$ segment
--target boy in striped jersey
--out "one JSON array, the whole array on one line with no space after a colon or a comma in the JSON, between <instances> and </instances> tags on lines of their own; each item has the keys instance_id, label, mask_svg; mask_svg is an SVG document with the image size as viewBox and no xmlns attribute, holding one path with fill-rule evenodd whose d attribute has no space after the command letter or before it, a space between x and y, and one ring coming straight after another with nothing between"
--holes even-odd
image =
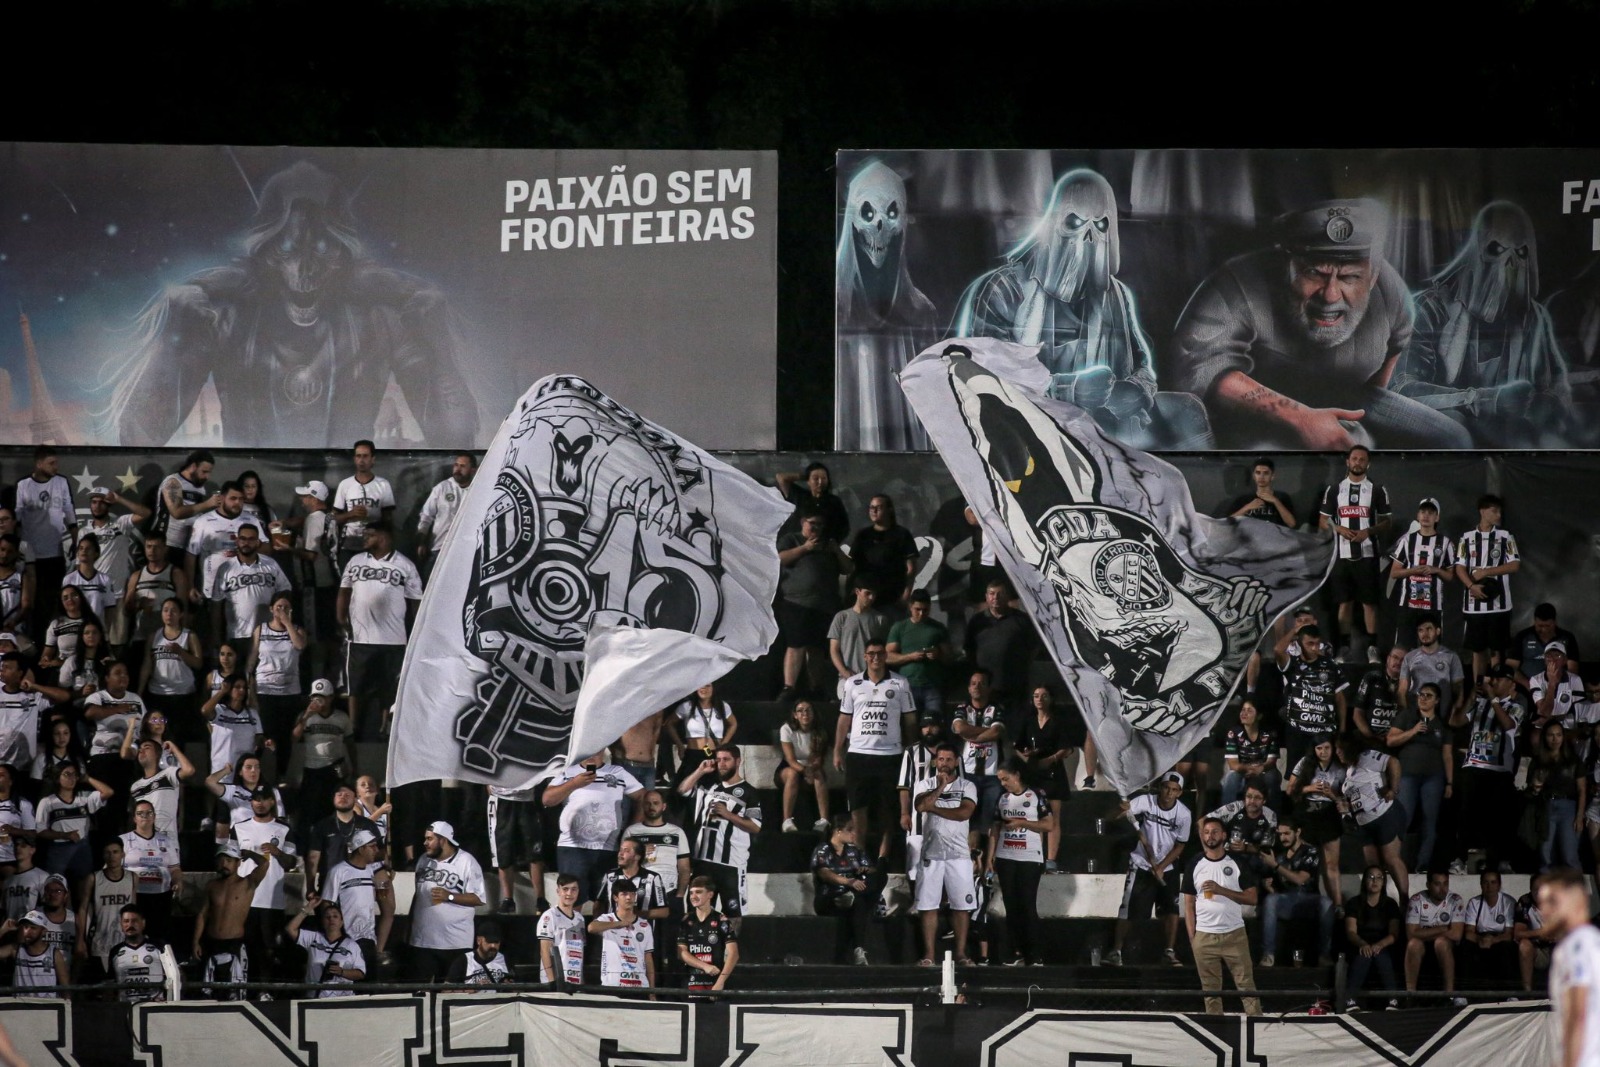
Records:
<instances>
[{"instance_id":1,"label":"boy in striped jersey","mask_svg":"<svg viewBox=\"0 0 1600 1067\"><path fill-rule=\"evenodd\" d=\"M1509 622L1512 606L1509 576L1520 570L1520 557L1515 537L1499 526L1503 507L1501 497L1487 493L1478 499L1479 523L1462 535L1456 547L1456 575L1465 588L1462 607L1466 620L1463 648L1472 652L1472 671L1475 679L1482 677L1492 657L1497 660L1504 657L1510 644Z\"/></svg>"},{"instance_id":2,"label":"boy in striped jersey","mask_svg":"<svg viewBox=\"0 0 1600 1067\"><path fill-rule=\"evenodd\" d=\"M1395 580L1396 614L1395 644L1406 651L1416 646L1416 627L1425 617L1442 616L1444 609L1443 582L1454 578L1455 557L1453 543L1436 529L1440 512L1437 498L1429 497L1419 501L1416 517L1416 529L1405 533L1390 549L1388 577Z\"/></svg>"}]
</instances>

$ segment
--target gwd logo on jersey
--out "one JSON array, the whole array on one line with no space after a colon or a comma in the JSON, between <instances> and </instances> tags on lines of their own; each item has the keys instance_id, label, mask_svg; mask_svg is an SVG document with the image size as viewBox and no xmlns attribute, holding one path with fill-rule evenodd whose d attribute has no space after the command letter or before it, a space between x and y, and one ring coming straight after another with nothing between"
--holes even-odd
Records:
<instances>
[{"instance_id":1,"label":"gwd logo on jersey","mask_svg":"<svg viewBox=\"0 0 1600 1067\"><path fill-rule=\"evenodd\" d=\"M1122 692L1121 715L1131 728L1165 735L1177 733L1220 701L1262 631L1268 591L1260 581L1244 577L1223 581L1188 567L1151 522L1122 508L1099 504L1103 478L1093 456L1048 415L1005 382L969 359L951 360L950 378L964 421L985 464L993 501L1020 556L1043 574L1060 605L1075 658L1100 673Z\"/></svg>"}]
</instances>

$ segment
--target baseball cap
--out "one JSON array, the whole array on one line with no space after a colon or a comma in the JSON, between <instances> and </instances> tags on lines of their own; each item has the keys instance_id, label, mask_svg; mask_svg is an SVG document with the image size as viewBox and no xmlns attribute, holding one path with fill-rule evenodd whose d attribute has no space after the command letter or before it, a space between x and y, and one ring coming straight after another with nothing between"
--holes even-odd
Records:
<instances>
[{"instance_id":1,"label":"baseball cap","mask_svg":"<svg viewBox=\"0 0 1600 1067\"><path fill-rule=\"evenodd\" d=\"M450 823L442 820L436 820L429 825L427 829L435 835L444 839L454 845L458 845L453 827Z\"/></svg>"},{"instance_id":2,"label":"baseball cap","mask_svg":"<svg viewBox=\"0 0 1600 1067\"><path fill-rule=\"evenodd\" d=\"M330 697L334 695L334 688L332 682L324 678L319 678L312 683L310 691L310 696L326 696Z\"/></svg>"},{"instance_id":3,"label":"baseball cap","mask_svg":"<svg viewBox=\"0 0 1600 1067\"><path fill-rule=\"evenodd\" d=\"M932 725L936 725L943 726L945 721L943 715L936 711L924 711L919 718L919 726Z\"/></svg>"},{"instance_id":4,"label":"baseball cap","mask_svg":"<svg viewBox=\"0 0 1600 1067\"><path fill-rule=\"evenodd\" d=\"M101 486L93 486L88 492L89 498L100 497L110 497L113 492L109 487Z\"/></svg>"},{"instance_id":5,"label":"baseball cap","mask_svg":"<svg viewBox=\"0 0 1600 1067\"><path fill-rule=\"evenodd\" d=\"M1169 771L1161 776L1159 780L1163 784L1169 782L1175 782L1181 786L1186 783L1182 774L1176 771Z\"/></svg>"},{"instance_id":6,"label":"baseball cap","mask_svg":"<svg viewBox=\"0 0 1600 1067\"><path fill-rule=\"evenodd\" d=\"M331 494L325 482L318 480L310 480L307 485L295 487L294 491L297 496L311 496L320 501L326 502Z\"/></svg>"},{"instance_id":7,"label":"baseball cap","mask_svg":"<svg viewBox=\"0 0 1600 1067\"><path fill-rule=\"evenodd\" d=\"M1293 613L1295 617L1302 615L1315 615L1315 611L1310 604L1302 604L1295 609Z\"/></svg>"},{"instance_id":8,"label":"baseball cap","mask_svg":"<svg viewBox=\"0 0 1600 1067\"><path fill-rule=\"evenodd\" d=\"M219 856L229 856L233 858L241 858L242 856L239 844L236 841L230 840L218 846L216 854Z\"/></svg>"},{"instance_id":9,"label":"baseball cap","mask_svg":"<svg viewBox=\"0 0 1600 1067\"><path fill-rule=\"evenodd\" d=\"M34 909L27 912L21 919L21 924L30 924L44 928L48 928L51 924L43 912L37 909Z\"/></svg>"},{"instance_id":10,"label":"baseball cap","mask_svg":"<svg viewBox=\"0 0 1600 1067\"><path fill-rule=\"evenodd\" d=\"M1568 653L1564 642L1556 640L1548 643L1543 649L1543 653L1547 655L1553 652L1558 653L1564 656Z\"/></svg>"},{"instance_id":11,"label":"baseball cap","mask_svg":"<svg viewBox=\"0 0 1600 1067\"><path fill-rule=\"evenodd\" d=\"M503 937L499 923L492 919L487 919L480 922L476 929L476 935L483 938L487 941L497 943L502 941Z\"/></svg>"},{"instance_id":12,"label":"baseball cap","mask_svg":"<svg viewBox=\"0 0 1600 1067\"><path fill-rule=\"evenodd\" d=\"M1438 500L1433 497L1425 497L1418 503L1418 510L1432 510L1438 513L1441 509Z\"/></svg>"},{"instance_id":13,"label":"baseball cap","mask_svg":"<svg viewBox=\"0 0 1600 1067\"><path fill-rule=\"evenodd\" d=\"M263 799L276 801L276 795L272 787L264 785L259 785L250 794L251 801Z\"/></svg>"},{"instance_id":14,"label":"baseball cap","mask_svg":"<svg viewBox=\"0 0 1600 1067\"><path fill-rule=\"evenodd\" d=\"M377 842L378 838L373 832L361 828L353 834L347 846L347 851L352 852L366 845Z\"/></svg>"},{"instance_id":15,"label":"baseball cap","mask_svg":"<svg viewBox=\"0 0 1600 1067\"><path fill-rule=\"evenodd\" d=\"M9 642L20 647L20 643L13 632L5 631L7 632L0 632L0 642Z\"/></svg>"},{"instance_id":16,"label":"baseball cap","mask_svg":"<svg viewBox=\"0 0 1600 1067\"><path fill-rule=\"evenodd\" d=\"M49 876L43 884L45 888L54 883L59 884L64 888L70 890L70 885L67 878L63 875L58 873Z\"/></svg>"},{"instance_id":17,"label":"baseball cap","mask_svg":"<svg viewBox=\"0 0 1600 1067\"><path fill-rule=\"evenodd\" d=\"M1497 664L1488 668L1485 673L1485 677L1492 679L1514 678L1516 673L1514 669L1504 664Z\"/></svg>"}]
</instances>

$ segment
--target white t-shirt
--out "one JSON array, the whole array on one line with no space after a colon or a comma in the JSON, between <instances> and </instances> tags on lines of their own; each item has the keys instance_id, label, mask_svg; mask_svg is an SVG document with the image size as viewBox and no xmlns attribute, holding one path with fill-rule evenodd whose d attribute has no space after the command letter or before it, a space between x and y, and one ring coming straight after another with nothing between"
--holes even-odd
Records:
<instances>
[{"instance_id":1,"label":"white t-shirt","mask_svg":"<svg viewBox=\"0 0 1600 1067\"><path fill-rule=\"evenodd\" d=\"M1200 887L1208 881L1235 891L1247 890L1256 886L1256 877L1237 857L1225 853L1221 859L1213 860L1202 851L1194 854L1186 867L1181 884L1181 893L1195 897L1196 932L1226 934L1243 927L1242 905L1219 893L1207 900Z\"/></svg>"},{"instance_id":2,"label":"white t-shirt","mask_svg":"<svg viewBox=\"0 0 1600 1067\"><path fill-rule=\"evenodd\" d=\"M1129 817L1143 834L1156 861L1160 861L1179 843L1189 840L1192 828L1192 814L1180 800L1169 810L1161 807L1155 794L1143 794L1130 801ZM1146 857L1143 847L1136 842L1129 861L1131 865L1143 870L1151 870L1151 860Z\"/></svg>"},{"instance_id":3,"label":"white t-shirt","mask_svg":"<svg viewBox=\"0 0 1600 1067\"><path fill-rule=\"evenodd\" d=\"M108 611L114 608L120 597L121 589L114 587L109 576L96 568L87 578L75 567L71 567L63 577L60 585L78 588L86 606L95 616L103 621L108 620Z\"/></svg>"},{"instance_id":4,"label":"white t-shirt","mask_svg":"<svg viewBox=\"0 0 1600 1067\"><path fill-rule=\"evenodd\" d=\"M259 854L262 846L270 841L285 855L295 856L295 849L289 838L289 827L275 819L262 822L253 817L233 824L232 833L237 840L242 851L252 851ZM258 885L252 899L251 906L282 911L285 903L284 864L275 858L270 860L268 872ZM239 869L240 876L245 877L254 872L257 862L246 856Z\"/></svg>"},{"instance_id":5,"label":"white t-shirt","mask_svg":"<svg viewBox=\"0 0 1600 1067\"><path fill-rule=\"evenodd\" d=\"M229 764L237 769L239 760L256 750L258 736L264 732L258 712L253 708L233 709L222 703L215 705L214 716L210 723L210 765L212 773Z\"/></svg>"},{"instance_id":6,"label":"white t-shirt","mask_svg":"<svg viewBox=\"0 0 1600 1067\"><path fill-rule=\"evenodd\" d=\"M230 518L224 515L218 510L212 510L195 518L190 528L186 551L197 560L196 580L202 589L208 588L213 556L236 547L238 527L247 522L255 525L255 520L246 518L243 514Z\"/></svg>"},{"instance_id":7,"label":"white t-shirt","mask_svg":"<svg viewBox=\"0 0 1600 1067\"><path fill-rule=\"evenodd\" d=\"M552 942L552 956L562 969L565 982L575 985L582 985L587 926L582 914L575 911L571 916L562 912L559 907L552 907L541 915L536 928L537 940ZM545 965L541 950L540 963L541 982L552 982L556 978Z\"/></svg>"},{"instance_id":8,"label":"white t-shirt","mask_svg":"<svg viewBox=\"0 0 1600 1067\"><path fill-rule=\"evenodd\" d=\"M1020 827L1001 827L995 857L1000 859L1043 862L1042 835L1037 831ZM1024 788L1020 794L1014 794L1002 789L996 813L997 819L1016 818L1039 821L1049 814L1048 802L1036 789Z\"/></svg>"},{"instance_id":9,"label":"white t-shirt","mask_svg":"<svg viewBox=\"0 0 1600 1067\"><path fill-rule=\"evenodd\" d=\"M133 568L133 546L142 539L133 514L124 514L110 518L103 525L91 518L79 527L79 539L92 536L99 543L100 553L95 568L105 575L112 584L113 600L119 601Z\"/></svg>"},{"instance_id":10,"label":"white t-shirt","mask_svg":"<svg viewBox=\"0 0 1600 1067\"><path fill-rule=\"evenodd\" d=\"M37 907L44 884L51 876L49 872L37 866L25 871L20 871L5 880L3 890L5 898L5 917L18 921L31 910Z\"/></svg>"},{"instance_id":11,"label":"white t-shirt","mask_svg":"<svg viewBox=\"0 0 1600 1067\"><path fill-rule=\"evenodd\" d=\"M922 856L923 860L969 860L968 833L970 818L957 821L935 816L924 819ZM977 801L977 787L965 777L957 777L943 788L934 806L943 809L958 809L965 800ZM937 775L921 780L912 792L913 805L924 794L941 788Z\"/></svg>"},{"instance_id":12,"label":"white t-shirt","mask_svg":"<svg viewBox=\"0 0 1600 1067\"><path fill-rule=\"evenodd\" d=\"M257 694L280 696L300 695L301 691L300 673L299 669L301 650L294 647L290 630L279 631L264 623L257 627L258 653L255 675Z\"/></svg>"},{"instance_id":13,"label":"white t-shirt","mask_svg":"<svg viewBox=\"0 0 1600 1067\"><path fill-rule=\"evenodd\" d=\"M638 841L643 850L642 866L660 876L668 893L674 893L678 887L678 859L688 851L689 839L684 830L677 825L666 822L659 826L650 826L641 822L630 825L622 834L622 838Z\"/></svg>"},{"instance_id":14,"label":"white t-shirt","mask_svg":"<svg viewBox=\"0 0 1600 1067\"><path fill-rule=\"evenodd\" d=\"M347 550L358 549L362 546L367 523L382 519L381 510L386 507L394 507L396 503L394 492L388 480L382 476L374 475L370 481L363 484L353 475L342 480L337 487L332 504L332 510L341 512L350 510L359 505L365 505L367 509L367 520L352 520L341 525L342 546Z\"/></svg>"},{"instance_id":15,"label":"white t-shirt","mask_svg":"<svg viewBox=\"0 0 1600 1067\"><path fill-rule=\"evenodd\" d=\"M166 540L169 547L184 549L189 541L189 536L197 517L177 518L167 510L165 499L170 487L179 491L182 505L191 506L206 500L205 484L191 482L180 473L172 473L162 480L157 495L157 521L166 518Z\"/></svg>"},{"instance_id":16,"label":"white t-shirt","mask_svg":"<svg viewBox=\"0 0 1600 1067\"><path fill-rule=\"evenodd\" d=\"M345 862L335 864L324 877L322 891L323 899L337 901L344 916L345 928L352 938L375 940L378 911L376 896L375 876L384 868L381 862L373 861L364 869Z\"/></svg>"},{"instance_id":17,"label":"white t-shirt","mask_svg":"<svg viewBox=\"0 0 1600 1067\"><path fill-rule=\"evenodd\" d=\"M1494 904L1490 905L1482 894L1476 895L1468 901L1465 912L1464 922L1467 927L1475 929L1480 934L1496 934L1510 930L1514 927L1516 910L1515 901L1503 891L1498 894Z\"/></svg>"},{"instance_id":18,"label":"white t-shirt","mask_svg":"<svg viewBox=\"0 0 1600 1067\"><path fill-rule=\"evenodd\" d=\"M413 562L395 550L381 560L367 552L360 552L349 561L340 579L340 587L350 589L349 618L353 641L360 644L403 645L407 642L406 621L407 600L421 600L422 590L420 575Z\"/></svg>"},{"instance_id":19,"label":"white t-shirt","mask_svg":"<svg viewBox=\"0 0 1600 1067\"><path fill-rule=\"evenodd\" d=\"M1437 902L1424 890L1413 894L1408 903L1405 918L1406 924L1425 928L1452 925L1457 922L1464 922L1466 906L1462 896L1450 891L1442 902Z\"/></svg>"},{"instance_id":20,"label":"white t-shirt","mask_svg":"<svg viewBox=\"0 0 1600 1067\"><path fill-rule=\"evenodd\" d=\"M151 669L147 692L154 695L182 695L193 693L196 688L195 672L171 646L175 645L189 651L191 632L183 628L176 638L168 638L163 628L150 638Z\"/></svg>"},{"instance_id":21,"label":"white t-shirt","mask_svg":"<svg viewBox=\"0 0 1600 1067\"><path fill-rule=\"evenodd\" d=\"M1391 757L1385 753L1369 750L1362 753L1354 766L1348 768L1340 787L1350 806L1350 811L1358 825L1365 826L1382 816L1395 802L1391 799L1384 799L1380 793L1388 786L1385 770Z\"/></svg>"},{"instance_id":22,"label":"white t-shirt","mask_svg":"<svg viewBox=\"0 0 1600 1067\"><path fill-rule=\"evenodd\" d=\"M89 695L85 700L86 709L113 706L120 710L94 722L95 732L91 738L90 756L119 754L122 742L127 734L129 722L141 720L145 712L144 702L138 694L129 690L119 697L112 695L108 690L102 689Z\"/></svg>"},{"instance_id":23,"label":"white t-shirt","mask_svg":"<svg viewBox=\"0 0 1600 1067\"><path fill-rule=\"evenodd\" d=\"M170 868L180 865L178 841L165 833L157 831L148 840L131 831L120 837L124 850L124 867L135 875L138 892L146 894L165 893L173 887Z\"/></svg>"},{"instance_id":24,"label":"white t-shirt","mask_svg":"<svg viewBox=\"0 0 1600 1067\"><path fill-rule=\"evenodd\" d=\"M35 811L33 803L27 799L14 796L0 801L0 823L11 830L20 829L26 831L35 830ZM0 863L15 863L15 836L8 836L0 845Z\"/></svg>"},{"instance_id":25,"label":"white t-shirt","mask_svg":"<svg viewBox=\"0 0 1600 1067\"><path fill-rule=\"evenodd\" d=\"M129 791L130 806L141 801L148 801L155 809L155 830L169 834L176 834L180 784L179 768L172 766L161 766L153 776L140 778L134 782Z\"/></svg>"},{"instance_id":26,"label":"white t-shirt","mask_svg":"<svg viewBox=\"0 0 1600 1067\"><path fill-rule=\"evenodd\" d=\"M353 985L353 981L342 976L328 973L329 963L338 964L341 968L365 972L366 965L357 940L348 931L335 943L329 943L320 930L312 930L302 926L297 935L297 944L307 951L307 966L304 981L310 984L335 984L343 986ZM319 998L354 996L353 989L322 989L318 994Z\"/></svg>"},{"instance_id":27,"label":"white t-shirt","mask_svg":"<svg viewBox=\"0 0 1600 1067\"><path fill-rule=\"evenodd\" d=\"M597 769L595 781L574 791L567 796L559 818L560 835L557 844L562 847L615 850L632 795L643 790L643 786L625 769L617 765L603 765ZM581 765L568 765L557 782L566 782L585 772Z\"/></svg>"},{"instance_id":28,"label":"white t-shirt","mask_svg":"<svg viewBox=\"0 0 1600 1067\"><path fill-rule=\"evenodd\" d=\"M1550 1048L1557 1054L1563 1049L1564 1029L1563 1009L1567 991L1576 987L1587 988L1582 1045L1577 1062L1580 1067L1597 1067L1600 1063L1600 930L1586 923L1563 939L1554 952L1548 979L1549 996L1553 1009L1550 1013Z\"/></svg>"},{"instance_id":29,"label":"white t-shirt","mask_svg":"<svg viewBox=\"0 0 1600 1067\"><path fill-rule=\"evenodd\" d=\"M36 822L39 829L63 834L77 831L80 841L87 839L91 814L101 809L105 802L100 793L94 790L79 791L71 801L64 801L55 793L48 794L39 801L36 812Z\"/></svg>"},{"instance_id":30,"label":"white t-shirt","mask_svg":"<svg viewBox=\"0 0 1600 1067\"><path fill-rule=\"evenodd\" d=\"M63 540L68 527L77 523L71 488L65 477L58 474L41 483L29 474L18 481L15 506L19 537L33 546L39 559L63 557Z\"/></svg>"},{"instance_id":31,"label":"white t-shirt","mask_svg":"<svg viewBox=\"0 0 1600 1067\"><path fill-rule=\"evenodd\" d=\"M437 885L452 893L469 893L483 899L486 895L482 871L478 861L465 851L459 849L448 859L438 860L425 856L416 864L409 944L417 947L435 949L469 949L474 943L474 907L448 902L435 905L431 899L431 889Z\"/></svg>"},{"instance_id":32,"label":"white t-shirt","mask_svg":"<svg viewBox=\"0 0 1600 1067\"><path fill-rule=\"evenodd\" d=\"M718 741L725 735L728 717L733 714L730 706L725 702L717 702L713 708L701 708L698 699L690 699L679 704L675 711L676 717L682 725L683 736L689 740L708 738Z\"/></svg>"},{"instance_id":33,"label":"white t-shirt","mask_svg":"<svg viewBox=\"0 0 1600 1067\"><path fill-rule=\"evenodd\" d=\"M796 759L803 764L807 763L812 755L812 737L810 733L798 731L790 724L786 722L780 727L780 743L787 742L792 745Z\"/></svg>"},{"instance_id":34,"label":"white t-shirt","mask_svg":"<svg viewBox=\"0 0 1600 1067\"><path fill-rule=\"evenodd\" d=\"M250 638L256 627L270 616L270 605L275 593L289 591L291 587L287 577L277 562L270 557L258 555L252 563L246 563L240 558L220 557L210 570L205 589L207 599L224 602L225 627L230 638Z\"/></svg>"},{"instance_id":35,"label":"white t-shirt","mask_svg":"<svg viewBox=\"0 0 1600 1067\"><path fill-rule=\"evenodd\" d=\"M337 549L338 532L330 512L323 509L310 512L306 517L302 527L300 547L314 553L314 559L309 562L310 584L318 588L330 588L338 584L333 555Z\"/></svg>"},{"instance_id":36,"label":"white t-shirt","mask_svg":"<svg viewBox=\"0 0 1600 1067\"><path fill-rule=\"evenodd\" d=\"M0 763L16 767L30 766L37 752L39 714L50 706L49 700L36 691L7 692L0 688Z\"/></svg>"},{"instance_id":37,"label":"white t-shirt","mask_svg":"<svg viewBox=\"0 0 1600 1067\"><path fill-rule=\"evenodd\" d=\"M446 478L434 486L426 499L419 515L418 526L419 539L426 541L434 552L442 552L448 543L464 500L470 485L465 487L458 485L453 476Z\"/></svg>"},{"instance_id":38,"label":"white t-shirt","mask_svg":"<svg viewBox=\"0 0 1600 1067\"><path fill-rule=\"evenodd\" d=\"M899 673L889 671L883 680L875 683L863 672L852 676L844 684L840 715L849 717L848 752L869 755L900 755L904 746L902 731L903 716L914 711L909 684Z\"/></svg>"},{"instance_id":39,"label":"white t-shirt","mask_svg":"<svg viewBox=\"0 0 1600 1067\"><path fill-rule=\"evenodd\" d=\"M627 987L646 987L650 985L645 966L645 954L654 950L654 944L652 924L647 919L638 918L628 926L610 928L601 933L601 983L606 986ZM616 922L616 913L608 912L599 917L599 921Z\"/></svg>"}]
</instances>

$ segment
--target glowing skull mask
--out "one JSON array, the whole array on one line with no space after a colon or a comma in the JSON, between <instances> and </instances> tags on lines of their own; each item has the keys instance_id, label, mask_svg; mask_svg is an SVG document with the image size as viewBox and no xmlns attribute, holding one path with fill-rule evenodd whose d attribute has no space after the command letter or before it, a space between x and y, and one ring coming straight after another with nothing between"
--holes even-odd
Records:
<instances>
[{"instance_id":1,"label":"glowing skull mask","mask_svg":"<svg viewBox=\"0 0 1600 1067\"><path fill-rule=\"evenodd\" d=\"M1056 184L1044 216L1031 237L1035 250L1033 277L1049 294L1065 302L1106 291L1120 266L1120 249L1115 195L1108 181L1094 171L1079 168L1064 175Z\"/></svg>"},{"instance_id":2,"label":"glowing skull mask","mask_svg":"<svg viewBox=\"0 0 1600 1067\"><path fill-rule=\"evenodd\" d=\"M1521 315L1528 310L1538 292L1538 277L1536 239L1531 219L1520 206L1504 201L1495 201L1482 208L1475 219L1469 241L1471 265L1463 298L1471 315L1485 322L1497 322L1503 317Z\"/></svg>"},{"instance_id":3,"label":"glowing skull mask","mask_svg":"<svg viewBox=\"0 0 1600 1067\"><path fill-rule=\"evenodd\" d=\"M906 192L904 183L894 171L880 162L871 162L857 173L848 187L846 207L858 256L864 258L875 268L883 268L893 252L897 259L903 234Z\"/></svg>"}]
</instances>

